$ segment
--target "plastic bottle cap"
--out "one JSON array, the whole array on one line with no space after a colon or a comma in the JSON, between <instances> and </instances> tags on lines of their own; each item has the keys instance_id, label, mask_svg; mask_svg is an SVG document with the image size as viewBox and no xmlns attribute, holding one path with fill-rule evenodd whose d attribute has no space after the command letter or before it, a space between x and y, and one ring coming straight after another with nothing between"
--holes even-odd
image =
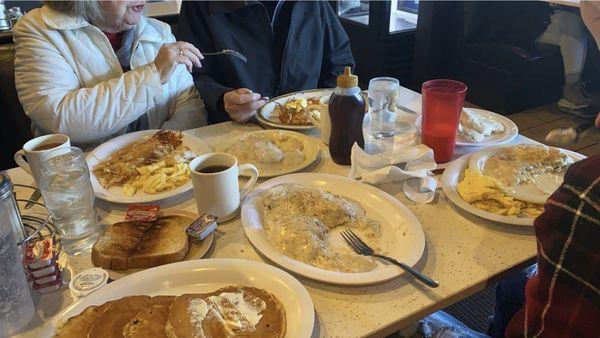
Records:
<instances>
[{"instance_id":1,"label":"plastic bottle cap","mask_svg":"<svg viewBox=\"0 0 600 338\"><path fill-rule=\"evenodd\" d=\"M76 297L83 297L97 290L107 284L109 275L107 271L103 269L99 268L92 268L83 271L79 273L70 281L69 286L71 293Z\"/></svg>"},{"instance_id":2,"label":"plastic bottle cap","mask_svg":"<svg viewBox=\"0 0 600 338\"><path fill-rule=\"evenodd\" d=\"M351 73L351 67L347 66L344 69L344 74L337 77L337 87L344 88L352 88L358 86L358 77L355 75Z\"/></svg>"}]
</instances>

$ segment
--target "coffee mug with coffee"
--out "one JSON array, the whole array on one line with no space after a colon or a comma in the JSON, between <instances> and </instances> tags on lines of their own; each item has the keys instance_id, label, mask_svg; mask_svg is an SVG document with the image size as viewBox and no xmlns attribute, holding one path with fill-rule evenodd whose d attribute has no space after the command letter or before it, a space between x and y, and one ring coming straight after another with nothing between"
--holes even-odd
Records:
<instances>
[{"instance_id":1,"label":"coffee mug with coffee","mask_svg":"<svg viewBox=\"0 0 600 338\"><path fill-rule=\"evenodd\" d=\"M231 219L236 216L240 205L240 202L249 191L256 181L258 177L258 170L253 164L245 164L239 165L236 157L227 153L212 153L201 155L190 162L191 176L197 208L199 213L207 213L218 217L217 222L223 222ZM238 177L240 172L251 171L251 176L248 182L240 189L238 185Z\"/></svg>"},{"instance_id":2,"label":"coffee mug with coffee","mask_svg":"<svg viewBox=\"0 0 600 338\"><path fill-rule=\"evenodd\" d=\"M15 153L14 158L15 162L24 170L33 176L36 183L39 182L40 174L40 162L42 155L51 150L58 148L66 148L70 147L70 140L68 136L61 134L50 134L37 137L27 142L23 146L23 148Z\"/></svg>"}]
</instances>

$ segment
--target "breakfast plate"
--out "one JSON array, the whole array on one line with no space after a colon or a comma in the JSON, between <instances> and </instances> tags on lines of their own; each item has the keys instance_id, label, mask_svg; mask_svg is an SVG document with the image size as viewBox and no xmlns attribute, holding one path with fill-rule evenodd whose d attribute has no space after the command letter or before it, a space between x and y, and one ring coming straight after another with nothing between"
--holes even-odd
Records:
<instances>
[{"instance_id":1,"label":"breakfast plate","mask_svg":"<svg viewBox=\"0 0 600 338\"><path fill-rule=\"evenodd\" d=\"M142 191L138 191L132 196L127 196L124 192L122 186L113 186L107 189L100 184L99 180L93 172L94 167L100 163L106 160L115 152L132 143L148 140L160 130L145 130L136 132L125 134L110 140L102 144L96 148L86 156L86 160L90 169L90 177L95 196L99 198L110 202L126 204L155 202L176 196L186 192L192 189L191 179L184 184L175 188L154 194L148 194ZM188 147L196 156L212 152L212 149L203 141L191 135L184 132L182 141L182 145Z\"/></svg>"},{"instance_id":2,"label":"breakfast plate","mask_svg":"<svg viewBox=\"0 0 600 338\"><path fill-rule=\"evenodd\" d=\"M463 108L463 110L482 116L484 118L495 121L502 125L504 129L502 132L485 137L481 142L477 142L466 139L457 134L456 146L477 147L486 147L503 144L508 142L515 138L518 134L518 128L513 121L502 115L487 110L472 108ZM415 123L420 133L421 127L422 115L419 115L416 120Z\"/></svg>"},{"instance_id":3,"label":"breakfast plate","mask_svg":"<svg viewBox=\"0 0 600 338\"><path fill-rule=\"evenodd\" d=\"M230 259L217 258L211 259L179 262L145 270L128 276L107 285L71 305L54 317L43 327L42 336L47 337L53 336L57 328L67 319L79 314L89 306L102 304L108 301L132 295L179 295L191 293L208 293L226 286L236 285L259 288L267 291L275 296L284 307L286 323L286 337L291 338L302 337L309 337L312 333L314 322L314 307L309 294L302 284L289 274L275 267L259 262L240 259Z\"/></svg>"},{"instance_id":4,"label":"breakfast plate","mask_svg":"<svg viewBox=\"0 0 600 338\"><path fill-rule=\"evenodd\" d=\"M444 171L441 178L442 188L448 199L454 204L467 212L485 219L501 223L508 224L526 226L533 226L534 217L522 217L501 215L486 211L475 207L463 199L458 192L457 184L464 179L464 170L470 167L470 161L474 159L481 158L486 154L490 154L496 152L500 149L513 146L500 146L498 147L487 148L473 154L466 154L452 162ZM575 161L586 158L582 155L568 150L562 149L560 150Z\"/></svg>"},{"instance_id":5,"label":"breakfast plate","mask_svg":"<svg viewBox=\"0 0 600 338\"><path fill-rule=\"evenodd\" d=\"M320 152L319 142L315 139L300 133L286 130L263 130L242 135L228 140L216 147L216 151L231 153L238 158L239 164L250 163L256 166L259 172L259 177L274 177L299 171L309 166L318 160ZM290 151L283 151L274 144L282 142L282 148L289 148L295 144L302 146L301 154L303 158L298 157L299 152L297 148ZM246 142L252 142L259 141L261 146L259 149L256 144L247 146L239 142ZM271 164L273 155L282 156L277 158L277 162ZM265 144L267 140L273 148L264 147ZM263 161L256 159L256 154L264 158ZM252 157L245 158L247 155ZM248 174L241 173L243 176ZM232 148L235 144L236 148Z\"/></svg>"},{"instance_id":6,"label":"breakfast plate","mask_svg":"<svg viewBox=\"0 0 600 338\"><path fill-rule=\"evenodd\" d=\"M297 173L278 177L267 181L254 189L253 193L246 198L241 210L241 221L246 235L253 246L270 260L285 269L314 280L341 285L366 285L380 283L393 279L401 275L403 271L395 266L376 261L376 266L372 271L351 273L328 270L307 264L286 256L271 243L263 226L264 214L262 203L262 196L267 189L285 183L294 183L313 188L320 188L348 199L360 199L360 203L366 212L366 216L379 222L382 230L380 248L382 252L399 260L410 266L418 262L424 252L425 238L421 225L415 216L400 202L392 196L374 187L341 176L325 174ZM347 248L337 231L333 230L328 245L339 248Z\"/></svg>"},{"instance_id":7,"label":"breakfast plate","mask_svg":"<svg viewBox=\"0 0 600 338\"><path fill-rule=\"evenodd\" d=\"M306 130L315 128L315 126L311 123L304 125L297 125L284 123L280 121L276 109L277 105L283 105L294 98L299 99L303 98L305 99L312 98L319 99L324 96L331 94L334 89L313 89L286 94L269 100L264 106L259 109L256 115L257 119L261 124L276 128L292 130Z\"/></svg>"}]
</instances>

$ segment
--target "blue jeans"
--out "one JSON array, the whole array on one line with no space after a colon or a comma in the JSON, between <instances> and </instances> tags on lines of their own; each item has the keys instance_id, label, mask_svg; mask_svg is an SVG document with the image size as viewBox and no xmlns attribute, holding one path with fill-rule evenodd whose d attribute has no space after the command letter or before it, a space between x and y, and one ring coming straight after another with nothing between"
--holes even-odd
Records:
<instances>
[{"instance_id":1,"label":"blue jeans","mask_svg":"<svg viewBox=\"0 0 600 338\"><path fill-rule=\"evenodd\" d=\"M442 311L439 311L419 321L416 326L417 332L425 338L490 338L488 337L500 338L504 337L504 332L508 324L512 318L522 307L525 301L524 289L527 282L537 271L537 265L533 265L512 275L511 275L499 282L496 289L496 298L495 311L493 321L488 330L487 335L473 330L468 327L452 316Z\"/></svg>"},{"instance_id":2,"label":"blue jeans","mask_svg":"<svg viewBox=\"0 0 600 338\"><path fill-rule=\"evenodd\" d=\"M505 330L511 320L518 311L522 308L525 303L525 285L530 278L537 273L537 264L535 264L504 279L497 284L495 308L494 318L493 322L488 330L488 335L496 338L500 338L504 337Z\"/></svg>"}]
</instances>

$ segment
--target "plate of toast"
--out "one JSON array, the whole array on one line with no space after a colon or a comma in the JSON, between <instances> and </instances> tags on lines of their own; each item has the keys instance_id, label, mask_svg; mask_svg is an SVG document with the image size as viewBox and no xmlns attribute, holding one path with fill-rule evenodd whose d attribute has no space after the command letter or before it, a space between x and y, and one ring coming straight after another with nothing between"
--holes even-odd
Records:
<instances>
[{"instance_id":1,"label":"plate of toast","mask_svg":"<svg viewBox=\"0 0 600 338\"><path fill-rule=\"evenodd\" d=\"M154 222L130 221L118 222L108 226L104 232L98 239L92 248L91 257L94 266L103 268L109 271L110 278L117 279L145 269L185 260L201 259L211 248L214 238L214 232L202 240L188 236L186 229L198 216L190 212L175 212L161 213Z\"/></svg>"},{"instance_id":2,"label":"plate of toast","mask_svg":"<svg viewBox=\"0 0 600 338\"><path fill-rule=\"evenodd\" d=\"M174 263L142 271L113 282L71 305L44 326L44 336L67 337L105 337L112 334L128 337L230 337L234 336L255 337L308 337L312 334L314 322L314 309L312 301L307 291L298 280L282 270L260 262L238 259L208 259Z\"/></svg>"}]
</instances>

